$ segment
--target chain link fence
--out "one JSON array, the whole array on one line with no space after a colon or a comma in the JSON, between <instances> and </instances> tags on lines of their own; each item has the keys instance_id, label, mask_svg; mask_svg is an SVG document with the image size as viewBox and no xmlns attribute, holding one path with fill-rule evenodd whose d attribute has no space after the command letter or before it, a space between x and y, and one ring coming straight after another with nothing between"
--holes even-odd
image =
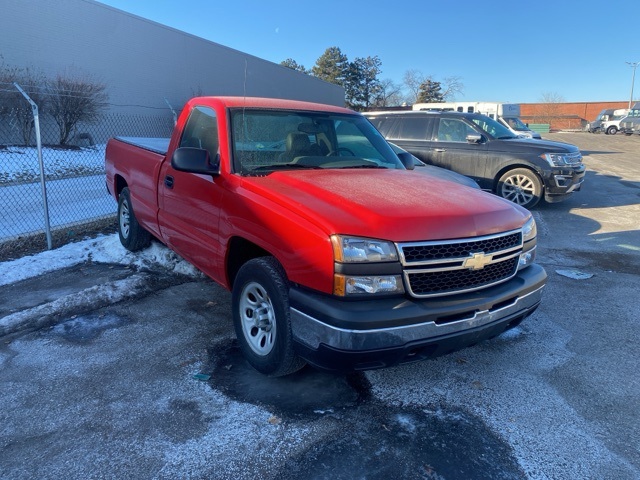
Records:
<instances>
[{"instance_id":1,"label":"chain link fence","mask_svg":"<svg viewBox=\"0 0 640 480\"><path fill-rule=\"evenodd\" d=\"M96 124L77 124L70 142L64 146L58 145L59 130L55 122L45 116L40 116L40 125L44 174L44 189L41 183L41 174L34 132L28 133L26 142L23 124L15 120L20 112L7 112L0 117L0 257L4 249L15 248L16 243L42 241L45 235L46 213L44 205L48 205L49 222L52 232L69 231L87 223L107 219L114 220L117 206L113 198L108 195L105 182L104 157L107 139L117 136L142 137L169 137L175 124L171 115L155 116L111 114L104 114ZM46 204L43 199L46 190Z\"/></svg>"}]
</instances>

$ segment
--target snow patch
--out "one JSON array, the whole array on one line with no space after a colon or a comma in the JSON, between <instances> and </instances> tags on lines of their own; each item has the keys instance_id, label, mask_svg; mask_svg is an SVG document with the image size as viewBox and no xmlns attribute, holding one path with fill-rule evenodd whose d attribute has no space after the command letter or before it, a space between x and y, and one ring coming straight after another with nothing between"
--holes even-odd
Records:
<instances>
[{"instance_id":1,"label":"snow patch","mask_svg":"<svg viewBox=\"0 0 640 480\"><path fill-rule=\"evenodd\" d=\"M159 267L174 273L200 278L204 278L203 274L190 264L163 245L153 241L150 247L142 251L134 253L128 251L121 245L117 234L112 234L65 245L57 249L43 252L11 261L0 263L0 286L6 285L88 261L103 263L113 263L134 266L140 269L155 269Z\"/></svg>"}]
</instances>

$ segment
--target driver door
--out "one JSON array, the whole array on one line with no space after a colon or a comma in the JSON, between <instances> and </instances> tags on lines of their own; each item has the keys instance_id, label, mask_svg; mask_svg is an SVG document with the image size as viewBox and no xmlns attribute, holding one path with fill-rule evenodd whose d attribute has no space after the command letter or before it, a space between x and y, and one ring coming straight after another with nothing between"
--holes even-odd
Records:
<instances>
[{"instance_id":1,"label":"driver door","mask_svg":"<svg viewBox=\"0 0 640 480\"><path fill-rule=\"evenodd\" d=\"M467 141L467 135L476 135L480 133L461 118L438 118L433 133L432 151L430 157L430 163L456 172L474 179L483 188L490 188L486 175L486 143L475 143Z\"/></svg>"}]
</instances>

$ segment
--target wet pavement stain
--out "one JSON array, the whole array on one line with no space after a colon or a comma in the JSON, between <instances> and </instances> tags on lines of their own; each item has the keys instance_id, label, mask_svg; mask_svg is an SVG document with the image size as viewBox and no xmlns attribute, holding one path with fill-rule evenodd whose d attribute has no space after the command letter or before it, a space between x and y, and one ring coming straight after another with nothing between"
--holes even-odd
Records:
<instances>
[{"instance_id":1,"label":"wet pavement stain","mask_svg":"<svg viewBox=\"0 0 640 480\"><path fill-rule=\"evenodd\" d=\"M522 479L527 478L514 457L511 447L498 436L478 417L464 410L439 405L427 408L391 406L375 399L370 392L370 384L364 372L342 375L323 372L307 367L288 377L271 378L258 373L243 358L236 343L209 353L215 365L210 371L209 385L237 401L263 406L290 423L301 420L331 418L334 423L329 429L329 433L318 438L309 448L288 460L274 478L286 480L301 479L319 480L354 479L381 480L396 479Z\"/></svg>"},{"instance_id":2,"label":"wet pavement stain","mask_svg":"<svg viewBox=\"0 0 640 480\"><path fill-rule=\"evenodd\" d=\"M218 359L210 379L210 384L230 397L241 402L250 403L268 408L283 416L316 416L356 406L369 398L368 383L363 373L340 375L320 371L308 366L291 375L274 378L263 375L252 368L243 357L235 341L231 346L214 354Z\"/></svg>"},{"instance_id":3,"label":"wet pavement stain","mask_svg":"<svg viewBox=\"0 0 640 480\"><path fill-rule=\"evenodd\" d=\"M85 344L90 342L98 337L105 331L112 328L116 328L129 323L129 320L121 316L115 315L111 313L103 314L77 315L51 328L53 334L61 337L70 342Z\"/></svg>"},{"instance_id":4,"label":"wet pavement stain","mask_svg":"<svg viewBox=\"0 0 640 480\"><path fill-rule=\"evenodd\" d=\"M376 480L401 479L492 479L517 480L527 478L512 455L512 450L485 426L479 419L465 412L453 409L433 411L427 411L411 407L405 408L371 404L361 407L342 419L339 429L327 438L321 438L311 447L297 456L289 459L275 478L286 480L300 479L313 480L359 479Z\"/></svg>"}]
</instances>

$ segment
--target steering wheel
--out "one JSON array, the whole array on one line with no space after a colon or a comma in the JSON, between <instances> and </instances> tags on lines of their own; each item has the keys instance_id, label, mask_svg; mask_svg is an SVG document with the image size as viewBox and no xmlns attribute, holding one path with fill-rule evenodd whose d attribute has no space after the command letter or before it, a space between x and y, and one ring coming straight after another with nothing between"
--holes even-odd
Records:
<instances>
[{"instance_id":1,"label":"steering wheel","mask_svg":"<svg viewBox=\"0 0 640 480\"><path fill-rule=\"evenodd\" d=\"M333 150L332 150L325 156L341 156L339 152L345 152L349 154L351 156L356 156L354 152L348 148L344 147L339 147L337 149Z\"/></svg>"}]
</instances>

